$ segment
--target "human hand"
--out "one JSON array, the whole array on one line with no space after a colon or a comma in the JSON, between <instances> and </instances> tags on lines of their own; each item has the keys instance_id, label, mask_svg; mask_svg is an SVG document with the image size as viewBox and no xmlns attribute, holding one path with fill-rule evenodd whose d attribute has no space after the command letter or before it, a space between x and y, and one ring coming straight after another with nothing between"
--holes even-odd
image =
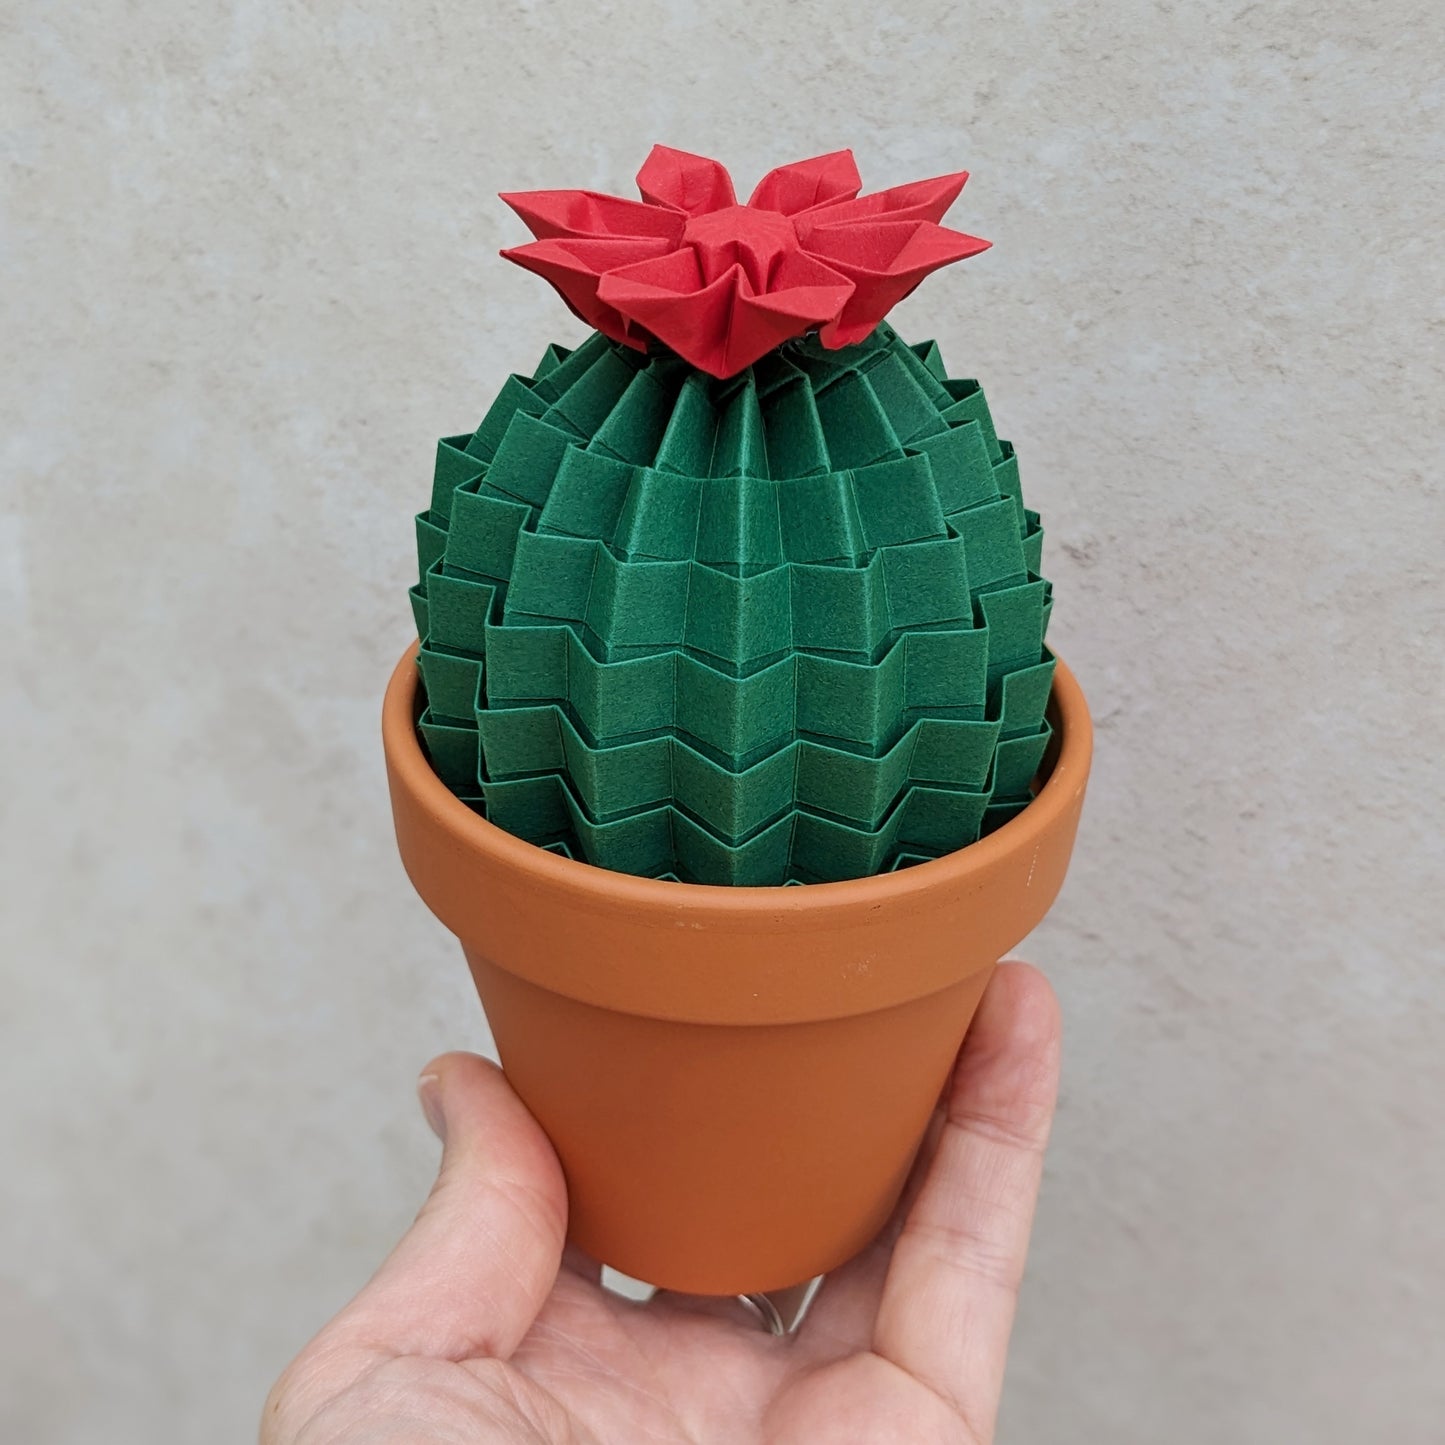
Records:
<instances>
[{"instance_id":1,"label":"human hand","mask_svg":"<svg viewBox=\"0 0 1445 1445\"><path fill-rule=\"evenodd\" d=\"M894 1222L868 1250L829 1276L795 1337L770 1338L737 1302L659 1294L643 1305L602 1289L598 1264L565 1247L566 1199L562 1172L544 1135L493 1065L474 1055L448 1054L429 1066L420 1085L424 1110L445 1142L439 1178L416 1221L368 1285L303 1351L273 1388L264 1411L261 1445L662 1445L987 1445L992 1440L1008 1344L1057 1089L1060 1019L1050 986L1027 964L1000 966L982 1001Z\"/></svg>"}]
</instances>

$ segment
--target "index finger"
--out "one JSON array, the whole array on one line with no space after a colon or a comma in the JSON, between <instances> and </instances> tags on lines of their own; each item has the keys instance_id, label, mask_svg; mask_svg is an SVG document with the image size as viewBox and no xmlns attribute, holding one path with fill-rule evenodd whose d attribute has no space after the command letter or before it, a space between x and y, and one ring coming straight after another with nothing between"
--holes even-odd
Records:
<instances>
[{"instance_id":1,"label":"index finger","mask_svg":"<svg viewBox=\"0 0 1445 1445\"><path fill-rule=\"evenodd\" d=\"M1025 964L1002 964L985 993L959 1059L948 1096L945 1124L932 1165L895 1246L874 1330L873 1349L951 1403L980 1441L991 1439L1057 1090L1060 1052L1060 1023L1057 1002L1044 976Z\"/></svg>"}]
</instances>

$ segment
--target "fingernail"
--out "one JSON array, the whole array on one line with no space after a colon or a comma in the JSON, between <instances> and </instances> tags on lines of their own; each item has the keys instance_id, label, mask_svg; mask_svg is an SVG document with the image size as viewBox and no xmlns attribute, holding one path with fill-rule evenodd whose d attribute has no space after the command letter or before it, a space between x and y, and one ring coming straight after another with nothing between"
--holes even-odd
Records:
<instances>
[{"instance_id":1,"label":"fingernail","mask_svg":"<svg viewBox=\"0 0 1445 1445\"><path fill-rule=\"evenodd\" d=\"M417 1082L418 1097L428 1125L439 1140L445 1143L446 1131L445 1119L440 1100L439 1075L431 1073L421 1075Z\"/></svg>"}]
</instances>

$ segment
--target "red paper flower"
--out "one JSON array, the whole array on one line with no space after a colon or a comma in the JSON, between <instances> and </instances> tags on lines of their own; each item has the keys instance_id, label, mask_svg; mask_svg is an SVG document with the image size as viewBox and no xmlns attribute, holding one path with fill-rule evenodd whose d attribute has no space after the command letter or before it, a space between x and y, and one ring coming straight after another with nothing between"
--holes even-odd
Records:
<instances>
[{"instance_id":1,"label":"red paper flower","mask_svg":"<svg viewBox=\"0 0 1445 1445\"><path fill-rule=\"evenodd\" d=\"M786 340L819 327L822 344L833 349L861 341L930 271L985 250L990 243L938 224L968 179L966 171L860 196L861 180L851 151L844 150L777 168L762 179L745 206L737 203L729 173L716 161L655 145L637 176L641 202L585 191L537 191L502 195L538 239L500 254L547 279L580 318L615 340L642 350L653 337L717 378L734 375Z\"/></svg>"}]
</instances>

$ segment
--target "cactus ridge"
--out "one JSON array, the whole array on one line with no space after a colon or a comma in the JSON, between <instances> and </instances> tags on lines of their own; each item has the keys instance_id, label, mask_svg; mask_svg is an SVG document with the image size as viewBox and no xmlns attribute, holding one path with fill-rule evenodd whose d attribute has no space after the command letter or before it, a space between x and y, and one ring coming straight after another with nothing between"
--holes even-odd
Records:
<instances>
[{"instance_id":1,"label":"cactus ridge","mask_svg":"<svg viewBox=\"0 0 1445 1445\"><path fill-rule=\"evenodd\" d=\"M412 590L426 703L418 725L437 771L458 794L510 832L612 869L705 882L770 884L860 876L960 848L1023 807L1050 733L1044 715L1054 663L1044 644L1051 590L1039 575L1042 535L1037 515L1024 509L1013 448L998 438L978 384L947 378L935 345L907 346L885 322L862 345L829 352L809 338L783 346L735 378L719 382L668 354L644 356L595 334L572 352L551 346L531 377L511 376L475 433L440 440L430 508L416 518L420 581Z\"/></svg>"}]
</instances>

